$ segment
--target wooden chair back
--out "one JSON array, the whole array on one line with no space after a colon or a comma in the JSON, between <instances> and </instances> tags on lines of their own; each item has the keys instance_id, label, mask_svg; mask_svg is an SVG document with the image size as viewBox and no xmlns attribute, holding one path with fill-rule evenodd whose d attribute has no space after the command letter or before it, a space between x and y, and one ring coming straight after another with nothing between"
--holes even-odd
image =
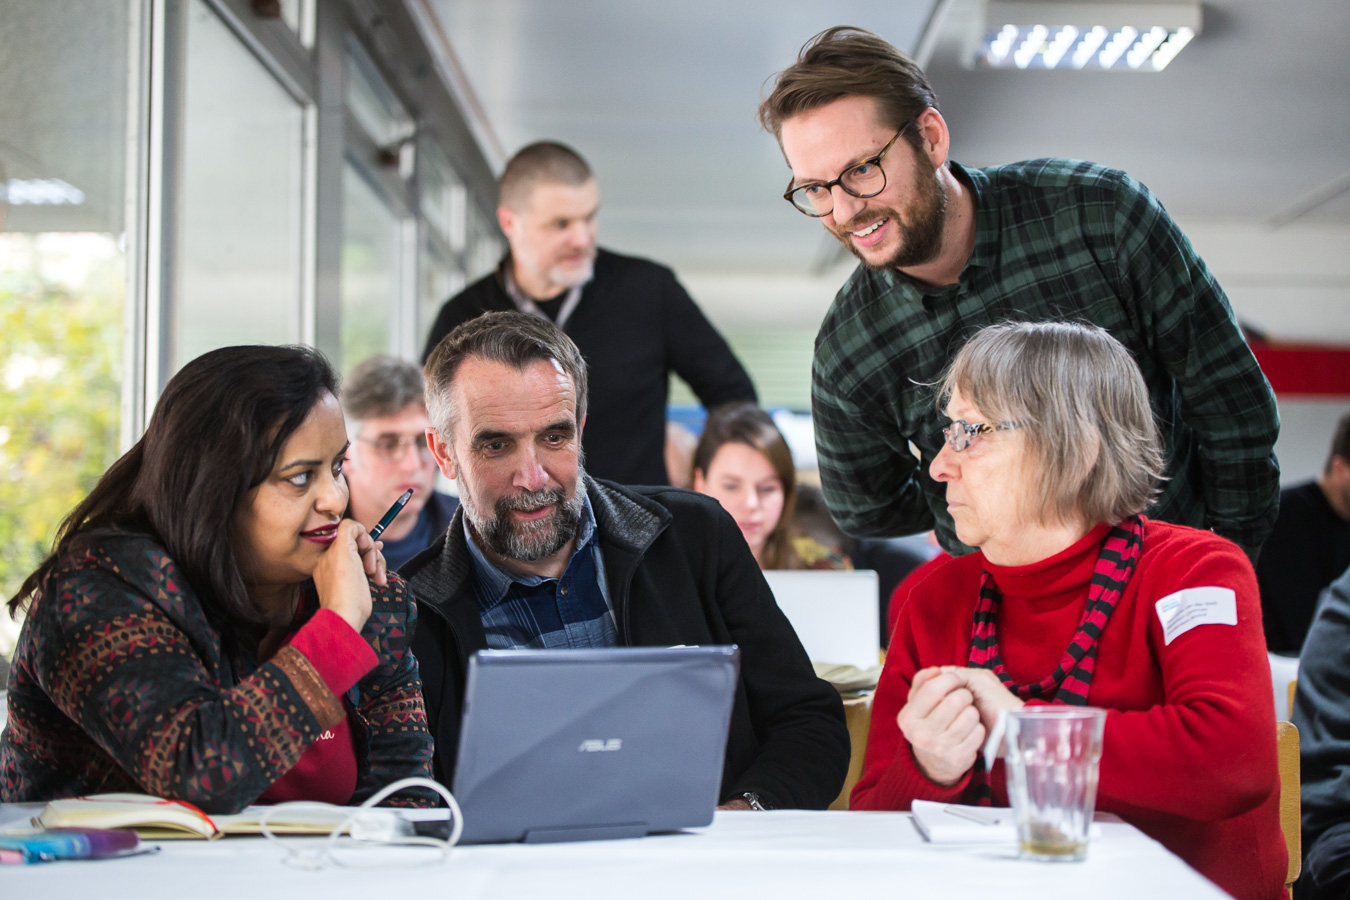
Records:
<instances>
[{"instance_id":1,"label":"wooden chair back","mask_svg":"<svg viewBox=\"0 0 1350 900\"><path fill-rule=\"evenodd\" d=\"M1298 730L1291 722L1276 722L1276 732L1280 787L1280 822L1289 856L1286 884L1291 885L1299 876L1301 869L1301 821L1299 735Z\"/></svg>"},{"instance_id":2,"label":"wooden chair back","mask_svg":"<svg viewBox=\"0 0 1350 900\"><path fill-rule=\"evenodd\" d=\"M851 746L849 767L842 790L828 808L832 810L847 810L849 806L849 797L854 786L861 776L872 711L872 694L862 697L844 701L847 730L850 738Z\"/></svg>"}]
</instances>

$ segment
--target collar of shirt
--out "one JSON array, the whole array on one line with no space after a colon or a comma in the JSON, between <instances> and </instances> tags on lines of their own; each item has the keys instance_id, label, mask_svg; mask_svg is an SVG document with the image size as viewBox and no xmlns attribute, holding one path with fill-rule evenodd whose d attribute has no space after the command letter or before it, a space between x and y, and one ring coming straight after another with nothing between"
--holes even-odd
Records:
<instances>
[{"instance_id":1,"label":"collar of shirt","mask_svg":"<svg viewBox=\"0 0 1350 900\"><path fill-rule=\"evenodd\" d=\"M506 292L519 311L547 319L551 319L539 306L535 300L527 296L520 288L515 279L510 254L502 261L502 283ZM562 298L555 324L561 329L564 325L579 303L584 284L570 287Z\"/></svg>"},{"instance_id":2,"label":"collar of shirt","mask_svg":"<svg viewBox=\"0 0 1350 900\"><path fill-rule=\"evenodd\" d=\"M474 573L474 587L479 606L480 613L485 613L505 600L510 587L514 582L533 587L554 579L535 575L518 573L497 565L488 559L476 542L471 532L467 514L463 517L463 526ZM595 518L589 498L579 483L582 494L583 502L576 546L567 566L570 570L579 553L591 551L596 529Z\"/></svg>"},{"instance_id":3,"label":"collar of shirt","mask_svg":"<svg viewBox=\"0 0 1350 900\"><path fill-rule=\"evenodd\" d=\"M977 168L969 168L953 161L949 164L953 176L963 183L971 193L976 215L975 240L965 268L997 268L1001 243L1001 212L995 198L991 193L989 174Z\"/></svg>"}]
</instances>

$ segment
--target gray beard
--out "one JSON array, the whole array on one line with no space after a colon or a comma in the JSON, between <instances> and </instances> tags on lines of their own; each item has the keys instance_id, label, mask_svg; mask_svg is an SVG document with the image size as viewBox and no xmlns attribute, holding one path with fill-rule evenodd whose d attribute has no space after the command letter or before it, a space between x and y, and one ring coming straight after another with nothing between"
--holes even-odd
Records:
<instances>
[{"instance_id":1,"label":"gray beard","mask_svg":"<svg viewBox=\"0 0 1350 900\"><path fill-rule=\"evenodd\" d=\"M484 517L475 500L461 487L463 506L471 527L485 546L501 557L524 562L534 562L551 557L577 536L585 499L582 490L582 470L578 467L578 493L569 500L562 488L528 491L502 497L497 502L491 518ZM511 511L534 509L547 504L556 504L552 512L542 520L518 523L510 515Z\"/></svg>"}]
</instances>

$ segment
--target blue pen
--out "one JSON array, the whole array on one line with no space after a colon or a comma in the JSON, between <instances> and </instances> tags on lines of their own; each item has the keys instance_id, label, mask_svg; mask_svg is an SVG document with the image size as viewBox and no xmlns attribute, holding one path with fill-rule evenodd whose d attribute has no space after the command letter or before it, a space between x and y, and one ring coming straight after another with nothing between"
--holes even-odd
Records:
<instances>
[{"instance_id":1,"label":"blue pen","mask_svg":"<svg viewBox=\"0 0 1350 900\"><path fill-rule=\"evenodd\" d=\"M66 859L102 859L151 852L152 848L141 848L136 832L128 830L112 830L71 828L6 834L0 836L0 864L27 864Z\"/></svg>"},{"instance_id":2,"label":"blue pen","mask_svg":"<svg viewBox=\"0 0 1350 900\"><path fill-rule=\"evenodd\" d=\"M392 522L410 499L414 491L410 488L401 495L371 531L370 535L372 539L377 539Z\"/></svg>"}]
</instances>

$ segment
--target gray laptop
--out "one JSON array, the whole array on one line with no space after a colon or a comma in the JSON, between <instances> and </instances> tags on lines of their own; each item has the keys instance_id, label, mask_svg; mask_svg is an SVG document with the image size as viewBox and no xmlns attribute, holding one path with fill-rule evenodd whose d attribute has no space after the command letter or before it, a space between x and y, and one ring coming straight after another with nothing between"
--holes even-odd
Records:
<instances>
[{"instance_id":1,"label":"gray laptop","mask_svg":"<svg viewBox=\"0 0 1350 900\"><path fill-rule=\"evenodd\" d=\"M719 796L729 724L739 667L739 649L734 646L568 650L480 651L470 658L453 792L465 815L462 842L539 842L623 838L710 824Z\"/></svg>"}]
</instances>

